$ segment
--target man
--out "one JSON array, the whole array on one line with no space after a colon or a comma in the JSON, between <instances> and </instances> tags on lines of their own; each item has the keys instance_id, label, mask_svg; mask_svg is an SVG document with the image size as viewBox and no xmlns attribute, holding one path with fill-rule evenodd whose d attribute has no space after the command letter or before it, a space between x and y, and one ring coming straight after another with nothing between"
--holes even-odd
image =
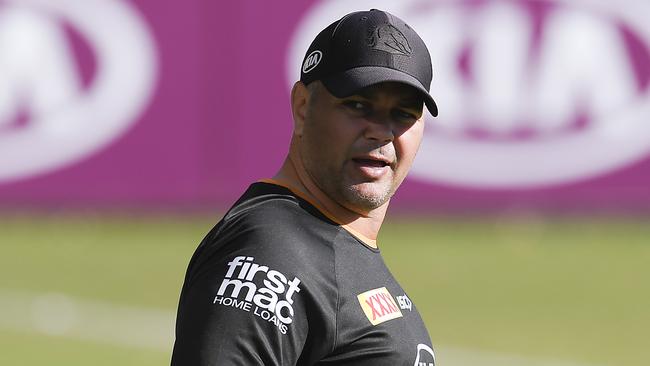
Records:
<instances>
[{"instance_id":1,"label":"man","mask_svg":"<svg viewBox=\"0 0 650 366\"><path fill-rule=\"evenodd\" d=\"M384 264L376 240L391 197L406 176L418 149L423 133L423 103L435 117L438 108L428 92L432 76L430 56L423 41L409 26L393 15L378 10L350 13L325 29L314 40L305 56L300 81L296 82L290 94L294 129L287 159L275 177L252 184L200 244L189 265L179 304L172 365L434 365L434 355L429 337L418 311Z\"/></svg>"}]
</instances>

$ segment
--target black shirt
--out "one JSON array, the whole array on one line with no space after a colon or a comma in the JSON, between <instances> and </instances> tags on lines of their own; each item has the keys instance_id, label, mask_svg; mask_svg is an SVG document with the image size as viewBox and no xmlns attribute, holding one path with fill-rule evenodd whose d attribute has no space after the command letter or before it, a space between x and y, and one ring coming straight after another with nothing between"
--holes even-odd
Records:
<instances>
[{"instance_id":1,"label":"black shirt","mask_svg":"<svg viewBox=\"0 0 650 366\"><path fill-rule=\"evenodd\" d=\"M378 249L369 246L311 204L288 189L275 184L259 182L251 186L200 244L190 262L181 294L177 317L176 336L171 365L384 365L433 366L434 358L430 340L424 324L415 306L388 270Z\"/></svg>"}]
</instances>

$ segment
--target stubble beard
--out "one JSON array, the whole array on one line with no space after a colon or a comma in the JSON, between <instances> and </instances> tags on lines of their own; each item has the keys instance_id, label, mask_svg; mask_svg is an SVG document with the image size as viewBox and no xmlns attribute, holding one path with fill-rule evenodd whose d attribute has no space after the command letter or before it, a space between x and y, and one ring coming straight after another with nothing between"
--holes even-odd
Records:
<instances>
[{"instance_id":1,"label":"stubble beard","mask_svg":"<svg viewBox=\"0 0 650 366\"><path fill-rule=\"evenodd\" d=\"M323 192L340 205L351 211L364 215L382 206L388 202L395 192L396 188L391 183L391 181L369 182L350 182L350 178L342 174L329 174L325 177L322 177L317 184Z\"/></svg>"},{"instance_id":2,"label":"stubble beard","mask_svg":"<svg viewBox=\"0 0 650 366\"><path fill-rule=\"evenodd\" d=\"M397 188L393 181L394 176L385 180L371 182L357 181L345 173L345 167L341 167L339 171L331 165L329 169L320 169L315 166L316 162L307 161L303 161L303 165L314 183L320 190L336 203L345 208L358 214L365 215L387 203L393 195Z\"/></svg>"},{"instance_id":3,"label":"stubble beard","mask_svg":"<svg viewBox=\"0 0 650 366\"><path fill-rule=\"evenodd\" d=\"M387 183L369 183L349 184L344 184L339 187L341 194L345 199L349 205L367 213L384 205L391 198L394 193L394 189ZM381 185L379 186L371 187L367 187L367 185Z\"/></svg>"}]
</instances>

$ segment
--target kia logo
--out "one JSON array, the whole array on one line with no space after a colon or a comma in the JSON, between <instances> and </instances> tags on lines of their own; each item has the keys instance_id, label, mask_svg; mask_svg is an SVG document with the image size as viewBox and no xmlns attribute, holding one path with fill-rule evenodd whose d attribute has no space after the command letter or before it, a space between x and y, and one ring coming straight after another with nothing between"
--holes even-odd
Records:
<instances>
[{"instance_id":1,"label":"kia logo","mask_svg":"<svg viewBox=\"0 0 650 366\"><path fill-rule=\"evenodd\" d=\"M431 93L440 107L440 117L427 120L424 139L410 177L421 181L476 188L530 188L575 182L607 174L647 157L650 153L650 99L648 93L650 82L650 24L644 15L650 13L650 4L628 0L619 2L568 0L544 1L399 1L354 1L333 0L320 2L309 11L296 27L288 57L288 79L294 82L305 49L318 31L347 12L375 7L387 10L406 20L425 40L433 58L434 76Z\"/></svg>"},{"instance_id":2,"label":"kia logo","mask_svg":"<svg viewBox=\"0 0 650 366\"><path fill-rule=\"evenodd\" d=\"M322 58L322 52L318 50L314 50L309 56L307 56L304 62L303 67L302 69L303 73L308 73L318 66Z\"/></svg>"},{"instance_id":3,"label":"kia logo","mask_svg":"<svg viewBox=\"0 0 650 366\"><path fill-rule=\"evenodd\" d=\"M54 170L80 160L108 145L126 131L136 120L149 101L157 74L156 53L153 39L144 20L128 2L116 0L76 1L71 0L49 1L27 0L0 1L0 114L0 182L24 178ZM84 55L79 55L78 47L86 50Z\"/></svg>"}]
</instances>

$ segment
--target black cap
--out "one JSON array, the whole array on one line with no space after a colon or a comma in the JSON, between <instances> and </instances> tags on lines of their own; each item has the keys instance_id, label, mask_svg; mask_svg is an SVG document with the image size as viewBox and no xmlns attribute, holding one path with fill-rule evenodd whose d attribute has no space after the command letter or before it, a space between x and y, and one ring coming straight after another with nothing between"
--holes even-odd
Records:
<instances>
[{"instance_id":1,"label":"black cap","mask_svg":"<svg viewBox=\"0 0 650 366\"><path fill-rule=\"evenodd\" d=\"M316 80L321 80L330 93L337 97L342 98L355 94L361 89L382 82L399 82L412 86L422 93L425 105L433 116L438 116L437 105L429 93L433 73L429 51L420 36L398 17L384 11L372 10L351 13L330 25L318 34L310 46L303 61L300 80L306 85Z\"/></svg>"}]
</instances>

